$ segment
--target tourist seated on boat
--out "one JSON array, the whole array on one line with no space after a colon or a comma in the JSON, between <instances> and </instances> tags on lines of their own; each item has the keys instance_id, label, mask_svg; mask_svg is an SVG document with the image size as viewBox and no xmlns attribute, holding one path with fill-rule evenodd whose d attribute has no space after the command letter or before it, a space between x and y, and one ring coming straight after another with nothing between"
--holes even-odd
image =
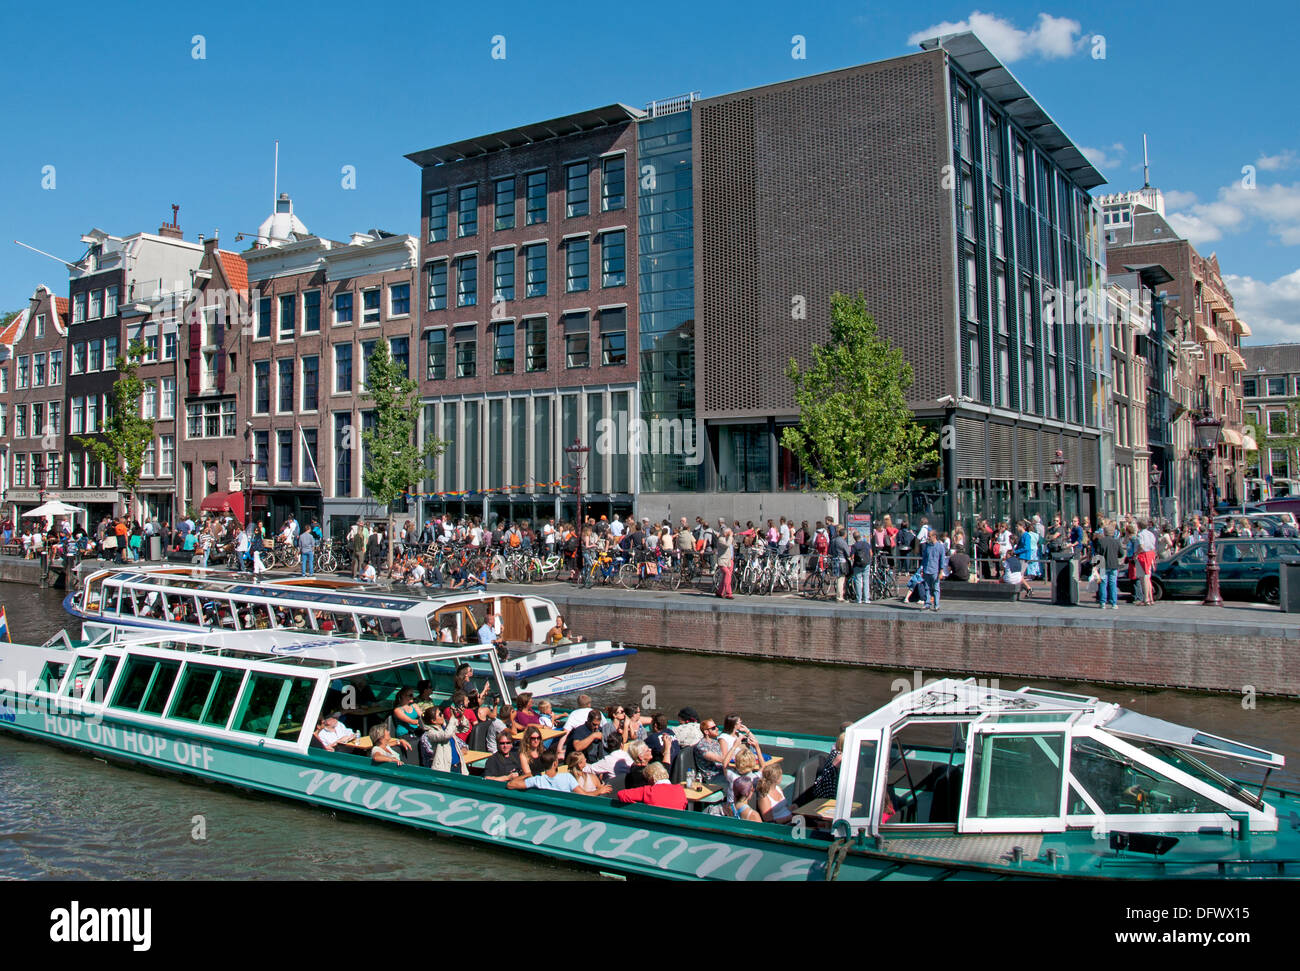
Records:
<instances>
[{"instance_id":1,"label":"tourist seated on boat","mask_svg":"<svg viewBox=\"0 0 1300 971\"><path fill-rule=\"evenodd\" d=\"M468 773L464 759L459 757L456 734L453 727L437 707L427 708L422 718L423 733L418 741L420 762L423 767L441 771L458 771L462 774Z\"/></svg>"},{"instance_id":2,"label":"tourist seated on boat","mask_svg":"<svg viewBox=\"0 0 1300 971\"><path fill-rule=\"evenodd\" d=\"M650 784L645 770L653 763L662 765L667 772L671 773L671 760L656 759L650 748L645 742L633 741L628 744L626 751L632 761L628 767L624 781L625 787L632 788L643 785Z\"/></svg>"},{"instance_id":3,"label":"tourist seated on boat","mask_svg":"<svg viewBox=\"0 0 1300 971\"><path fill-rule=\"evenodd\" d=\"M703 738L699 715L693 707L685 707L678 712L678 725L673 731L678 742L683 746L693 746Z\"/></svg>"},{"instance_id":4,"label":"tourist seated on boat","mask_svg":"<svg viewBox=\"0 0 1300 971\"><path fill-rule=\"evenodd\" d=\"M572 643L570 632L564 621L562 616L557 614L554 625L547 635L547 643L551 645L559 645Z\"/></svg>"},{"instance_id":5,"label":"tourist seated on boat","mask_svg":"<svg viewBox=\"0 0 1300 971\"><path fill-rule=\"evenodd\" d=\"M628 748L623 746L619 738L615 735L609 744L616 746L602 758L589 763L589 769L604 779L614 778L626 775L633 763L633 757Z\"/></svg>"},{"instance_id":6,"label":"tourist seated on boat","mask_svg":"<svg viewBox=\"0 0 1300 971\"><path fill-rule=\"evenodd\" d=\"M649 730L644 740L655 760L664 761L670 764L674 763L680 754L682 746L674 733L669 730L667 714L660 712L653 716ZM664 758L665 748L667 748L668 756Z\"/></svg>"},{"instance_id":7,"label":"tourist seated on boat","mask_svg":"<svg viewBox=\"0 0 1300 971\"><path fill-rule=\"evenodd\" d=\"M726 716L724 720L723 729L719 736L719 742L725 748L731 745L734 740L739 739L743 750L750 750L761 762L766 760L762 752L761 746L747 727L743 723L739 714L733 713Z\"/></svg>"},{"instance_id":8,"label":"tourist seated on boat","mask_svg":"<svg viewBox=\"0 0 1300 971\"><path fill-rule=\"evenodd\" d=\"M337 746L344 745L359 738L357 733L340 722L341 712L333 712L320 718L314 737L326 750L335 751Z\"/></svg>"},{"instance_id":9,"label":"tourist seated on boat","mask_svg":"<svg viewBox=\"0 0 1300 971\"><path fill-rule=\"evenodd\" d=\"M535 724L524 729L523 734L519 748L520 760L524 776L528 776L537 771L542 771L538 768L542 756L547 752L543 742L541 729Z\"/></svg>"},{"instance_id":10,"label":"tourist seated on boat","mask_svg":"<svg viewBox=\"0 0 1300 971\"><path fill-rule=\"evenodd\" d=\"M738 778L746 778L755 786L761 777L760 762L753 752L746 748L741 748L736 753L732 765L725 768L724 773L728 782L733 782Z\"/></svg>"},{"instance_id":11,"label":"tourist seated on boat","mask_svg":"<svg viewBox=\"0 0 1300 971\"><path fill-rule=\"evenodd\" d=\"M781 786L782 773L779 765L768 765L763 768L759 779L754 786L757 799L756 807L763 821L781 824L789 824L793 817L791 808Z\"/></svg>"},{"instance_id":12,"label":"tourist seated on boat","mask_svg":"<svg viewBox=\"0 0 1300 971\"><path fill-rule=\"evenodd\" d=\"M721 784L725 782L724 768L731 763L743 744L739 737L733 738L732 744L724 749L719 739L720 732L715 719L706 719L701 723L702 739L694 747L695 762L705 785Z\"/></svg>"},{"instance_id":13,"label":"tourist seated on boat","mask_svg":"<svg viewBox=\"0 0 1300 971\"><path fill-rule=\"evenodd\" d=\"M592 708L592 698L587 694L579 694L576 707L570 712L561 728L566 732L585 723ZM602 725L605 720L602 713Z\"/></svg>"},{"instance_id":14,"label":"tourist seated on boat","mask_svg":"<svg viewBox=\"0 0 1300 971\"><path fill-rule=\"evenodd\" d=\"M306 611L300 608L293 610L291 626L295 629L303 630L309 627Z\"/></svg>"},{"instance_id":15,"label":"tourist seated on boat","mask_svg":"<svg viewBox=\"0 0 1300 971\"><path fill-rule=\"evenodd\" d=\"M641 708L636 702L625 706L626 716L631 727L628 734L629 739L645 741L649 733L649 727L653 720L651 716L642 714Z\"/></svg>"},{"instance_id":16,"label":"tourist seated on boat","mask_svg":"<svg viewBox=\"0 0 1300 971\"><path fill-rule=\"evenodd\" d=\"M548 751L542 753L535 766L533 774L526 777L517 777L506 782L509 789L541 789L553 791L576 793L591 796L599 796L608 795L613 789L607 784L598 784L594 790L581 788L580 780L575 778L572 772L559 774L559 762L554 752Z\"/></svg>"},{"instance_id":17,"label":"tourist seated on boat","mask_svg":"<svg viewBox=\"0 0 1300 971\"><path fill-rule=\"evenodd\" d=\"M483 778L489 781L507 782L524 774L515 741L509 731L500 731L492 740L496 746L496 751L485 761Z\"/></svg>"},{"instance_id":18,"label":"tourist seated on boat","mask_svg":"<svg viewBox=\"0 0 1300 971\"><path fill-rule=\"evenodd\" d=\"M602 759L606 753L605 737L601 729L601 712L593 710L589 712L587 722L571 730L565 737L564 744L568 751L582 752L594 760Z\"/></svg>"},{"instance_id":19,"label":"tourist seated on boat","mask_svg":"<svg viewBox=\"0 0 1300 971\"><path fill-rule=\"evenodd\" d=\"M385 763L400 764L404 763L403 753L410 751L410 744L406 741L393 739L387 727L381 724L372 728L369 734L372 742L371 761L376 764Z\"/></svg>"},{"instance_id":20,"label":"tourist seated on boat","mask_svg":"<svg viewBox=\"0 0 1300 971\"><path fill-rule=\"evenodd\" d=\"M822 768L813 783L813 795L817 798L833 798L837 795L839 772L845 741L845 734L841 733L838 737L834 748L830 751Z\"/></svg>"},{"instance_id":21,"label":"tourist seated on boat","mask_svg":"<svg viewBox=\"0 0 1300 971\"><path fill-rule=\"evenodd\" d=\"M577 780L578 784L574 791L584 795L596 795L603 783L599 776L590 770L584 752L571 752L566 755L564 761L569 774ZM612 786L605 785L606 792L612 791Z\"/></svg>"},{"instance_id":22,"label":"tourist seated on boat","mask_svg":"<svg viewBox=\"0 0 1300 971\"><path fill-rule=\"evenodd\" d=\"M718 806L710 808L710 812L752 822L763 822L762 817L751 805L753 794L753 783L747 778L738 778L732 784L729 791L730 799Z\"/></svg>"},{"instance_id":23,"label":"tourist seated on boat","mask_svg":"<svg viewBox=\"0 0 1300 971\"><path fill-rule=\"evenodd\" d=\"M452 693L459 690L464 692L467 696L476 695L487 692L491 685L491 678L485 678L481 689L475 687L472 682L473 674L473 667L468 663L461 663L455 670L453 678Z\"/></svg>"},{"instance_id":24,"label":"tourist seated on boat","mask_svg":"<svg viewBox=\"0 0 1300 971\"><path fill-rule=\"evenodd\" d=\"M479 723L487 723L488 727L485 731L485 735L483 743L489 753L496 753L497 740L501 733L512 731L508 721L502 719L499 708L494 699L490 700L485 699L480 702L476 712Z\"/></svg>"},{"instance_id":25,"label":"tourist seated on boat","mask_svg":"<svg viewBox=\"0 0 1300 971\"><path fill-rule=\"evenodd\" d=\"M510 716L513 730L518 731L530 726L540 725L540 716L532 710L533 696L531 692L520 692L515 699L515 706Z\"/></svg>"},{"instance_id":26,"label":"tourist seated on boat","mask_svg":"<svg viewBox=\"0 0 1300 971\"><path fill-rule=\"evenodd\" d=\"M444 716L462 742L466 742L473 727L477 720L477 716L474 710L469 707L468 700L465 691L457 690L452 695L449 703L443 711Z\"/></svg>"},{"instance_id":27,"label":"tourist seated on boat","mask_svg":"<svg viewBox=\"0 0 1300 971\"><path fill-rule=\"evenodd\" d=\"M689 808L684 786L670 782L668 769L660 763L654 762L645 767L645 783L634 787L625 787L615 795L621 804L639 803L669 809L684 810Z\"/></svg>"},{"instance_id":28,"label":"tourist seated on boat","mask_svg":"<svg viewBox=\"0 0 1300 971\"><path fill-rule=\"evenodd\" d=\"M415 702L415 690L409 687L402 689L399 693L396 706L392 712L392 717L395 737L400 739L407 738L419 734L422 729L421 714Z\"/></svg>"},{"instance_id":29,"label":"tourist seated on boat","mask_svg":"<svg viewBox=\"0 0 1300 971\"><path fill-rule=\"evenodd\" d=\"M543 699L537 703L537 713L540 725L545 728L554 729L555 725L553 707L549 700Z\"/></svg>"}]
</instances>

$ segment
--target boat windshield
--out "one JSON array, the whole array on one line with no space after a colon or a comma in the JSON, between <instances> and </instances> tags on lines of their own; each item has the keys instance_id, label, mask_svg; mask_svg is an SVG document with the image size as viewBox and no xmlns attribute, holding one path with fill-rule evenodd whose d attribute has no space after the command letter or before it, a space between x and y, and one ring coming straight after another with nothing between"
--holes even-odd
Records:
<instances>
[{"instance_id":1,"label":"boat windshield","mask_svg":"<svg viewBox=\"0 0 1300 971\"><path fill-rule=\"evenodd\" d=\"M1147 752L1215 788L1260 810L1264 809L1265 805L1259 797L1246 790L1243 786L1218 772L1189 753L1169 745L1152 742L1130 739L1129 743L1141 750Z\"/></svg>"}]
</instances>

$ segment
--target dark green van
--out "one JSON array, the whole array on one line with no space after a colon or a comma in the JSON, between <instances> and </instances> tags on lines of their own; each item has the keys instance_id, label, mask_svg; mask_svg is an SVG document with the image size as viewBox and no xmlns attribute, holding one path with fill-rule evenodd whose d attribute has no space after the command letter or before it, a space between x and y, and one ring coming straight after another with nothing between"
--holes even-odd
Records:
<instances>
[{"instance_id":1,"label":"dark green van","mask_svg":"<svg viewBox=\"0 0 1300 971\"><path fill-rule=\"evenodd\" d=\"M1214 543L1220 570L1220 591L1224 599L1255 600L1273 604L1278 603L1280 564L1286 561L1300 560L1300 539L1256 537L1219 539ZM1206 591L1206 543L1194 543L1167 560L1157 562L1153 579L1153 594L1155 598L1204 598Z\"/></svg>"}]
</instances>

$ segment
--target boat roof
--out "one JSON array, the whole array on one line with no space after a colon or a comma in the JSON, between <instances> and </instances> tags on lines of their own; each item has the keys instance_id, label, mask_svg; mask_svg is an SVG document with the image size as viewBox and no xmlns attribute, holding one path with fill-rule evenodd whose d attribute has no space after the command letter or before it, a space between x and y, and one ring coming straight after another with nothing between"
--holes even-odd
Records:
<instances>
[{"instance_id":1,"label":"boat roof","mask_svg":"<svg viewBox=\"0 0 1300 971\"><path fill-rule=\"evenodd\" d=\"M1035 729L1063 731L1070 728L1095 727L1127 739L1168 745L1181 749L1277 768L1285 767L1285 757L1267 750L1131 711L1094 697L1031 687L1011 691L968 680L942 679L906 693L856 722L851 728L872 730L891 727L906 719L923 719L976 721L990 725L1021 725Z\"/></svg>"},{"instance_id":2,"label":"boat roof","mask_svg":"<svg viewBox=\"0 0 1300 971\"><path fill-rule=\"evenodd\" d=\"M341 668L358 669L390 666L417 660L424 661L460 660L486 652L475 645L443 645L430 642L390 642L343 638L326 634L285 630L258 630L254 631L216 631L205 633L168 632L161 636L126 639L101 646L129 649L155 648L293 664L303 667L336 669Z\"/></svg>"},{"instance_id":3,"label":"boat roof","mask_svg":"<svg viewBox=\"0 0 1300 971\"><path fill-rule=\"evenodd\" d=\"M481 594L458 594L442 597L430 597L334 588L316 588L302 585L278 584L274 582L254 583L215 576L198 569L175 570L109 569L96 578L103 582L122 583L141 588L187 590L198 595L204 592L251 598L264 602L301 606L316 604L372 610L406 611L416 607L430 606L439 607L465 603L476 603L513 595Z\"/></svg>"}]
</instances>

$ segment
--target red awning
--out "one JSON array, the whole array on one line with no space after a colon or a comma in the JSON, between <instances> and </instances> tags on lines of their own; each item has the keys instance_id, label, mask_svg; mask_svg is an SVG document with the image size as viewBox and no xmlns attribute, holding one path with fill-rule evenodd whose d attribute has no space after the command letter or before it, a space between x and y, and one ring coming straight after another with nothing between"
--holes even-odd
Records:
<instances>
[{"instance_id":1,"label":"red awning","mask_svg":"<svg viewBox=\"0 0 1300 971\"><path fill-rule=\"evenodd\" d=\"M231 514L242 524L245 520L245 500L243 491L219 492L210 494L201 501L200 510Z\"/></svg>"}]
</instances>

